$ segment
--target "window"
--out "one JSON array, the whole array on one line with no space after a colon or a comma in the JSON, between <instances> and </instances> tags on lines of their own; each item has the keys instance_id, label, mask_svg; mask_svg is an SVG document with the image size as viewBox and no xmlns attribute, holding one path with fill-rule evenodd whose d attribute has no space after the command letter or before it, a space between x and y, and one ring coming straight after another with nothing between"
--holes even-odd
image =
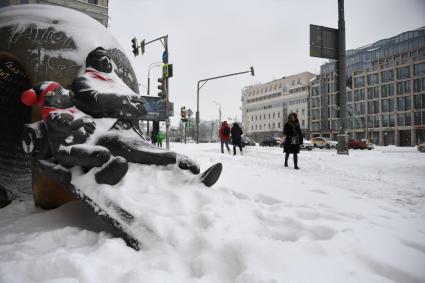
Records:
<instances>
[{"instance_id":1,"label":"window","mask_svg":"<svg viewBox=\"0 0 425 283\"><path fill-rule=\"evenodd\" d=\"M425 94L418 94L414 96L414 108L416 109L420 109L425 108Z\"/></svg>"},{"instance_id":2,"label":"window","mask_svg":"<svg viewBox=\"0 0 425 283\"><path fill-rule=\"evenodd\" d=\"M382 83L389 82L394 80L394 74L393 70L389 70L381 72L381 79Z\"/></svg>"},{"instance_id":3,"label":"window","mask_svg":"<svg viewBox=\"0 0 425 283\"><path fill-rule=\"evenodd\" d=\"M362 77L360 77L354 78L355 89L356 88L364 87L365 83L363 75Z\"/></svg>"},{"instance_id":4,"label":"window","mask_svg":"<svg viewBox=\"0 0 425 283\"><path fill-rule=\"evenodd\" d=\"M421 78L419 79L415 79L414 82L414 92L420 92L425 90L425 78Z\"/></svg>"},{"instance_id":5,"label":"window","mask_svg":"<svg viewBox=\"0 0 425 283\"><path fill-rule=\"evenodd\" d=\"M425 75L425 63L418 63L420 64L415 64L414 67L414 75L417 76Z\"/></svg>"},{"instance_id":6,"label":"window","mask_svg":"<svg viewBox=\"0 0 425 283\"><path fill-rule=\"evenodd\" d=\"M99 4L97 2L99 1L96 0L88 0L88 3L93 4Z\"/></svg>"},{"instance_id":7,"label":"window","mask_svg":"<svg viewBox=\"0 0 425 283\"><path fill-rule=\"evenodd\" d=\"M386 99L382 100L382 112L393 112L394 110L394 99Z\"/></svg>"},{"instance_id":8,"label":"window","mask_svg":"<svg viewBox=\"0 0 425 283\"><path fill-rule=\"evenodd\" d=\"M403 94L410 93L411 91L411 86L410 81L404 81L402 82L398 82L397 85L397 94Z\"/></svg>"},{"instance_id":9,"label":"window","mask_svg":"<svg viewBox=\"0 0 425 283\"><path fill-rule=\"evenodd\" d=\"M397 68L397 79L400 80L410 78L410 67L408 66L405 67Z\"/></svg>"},{"instance_id":10,"label":"window","mask_svg":"<svg viewBox=\"0 0 425 283\"><path fill-rule=\"evenodd\" d=\"M379 86L374 86L376 87L369 87L367 90L367 95L368 99L379 98Z\"/></svg>"},{"instance_id":11,"label":"window","mask_svg":"<svg viewBox=\"0 0 425 283\"><path fill-rule=\"evenodd\" d=\"M374 85L379 84L379 78L378 73L374 73L376 74L369 74L367 77L368 85Z\"/></svg>"},{"instance_id":12,"label":"window","mask_svg":"<svg viewBox=\"0 0 425 283\"><path fill-rule=\"evenodd\" d=\"M382 97L393 96L394 94L394 84L389 84L385 85L382 85L381 88L381 95Z\"/></svg>"},{"instance_id":13,"label":"window","mask_svg":"<svg viewBox=\"0 0 425 283\"><path fill-rule=\"evenodd\" d=\"M365 100L365 90L363 89L357 89L359 90L355 90L354 93L354 100L356 101Z\"/></svg>"}]
</instances>

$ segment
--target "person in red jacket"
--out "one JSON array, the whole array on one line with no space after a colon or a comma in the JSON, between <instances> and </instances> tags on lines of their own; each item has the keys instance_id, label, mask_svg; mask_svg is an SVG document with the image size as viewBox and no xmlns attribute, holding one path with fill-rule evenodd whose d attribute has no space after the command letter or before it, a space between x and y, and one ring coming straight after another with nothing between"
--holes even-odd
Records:
<instances>
[{"instance_id":1,"label":"person in red jacket","mask_svg":"<svg viewBox=\"0 0 425 283\"><path fill-rule=\"evenodd\" d=\"M228 125L227 121L223 121L222 124L222 125L219 131L219 137L221 141L221 153L224 153L224 149L223 146L225 143L228 152L230 153L229 143L230 139L230 135L231 131L229 126Z\"/></svg>"}]
</instances>

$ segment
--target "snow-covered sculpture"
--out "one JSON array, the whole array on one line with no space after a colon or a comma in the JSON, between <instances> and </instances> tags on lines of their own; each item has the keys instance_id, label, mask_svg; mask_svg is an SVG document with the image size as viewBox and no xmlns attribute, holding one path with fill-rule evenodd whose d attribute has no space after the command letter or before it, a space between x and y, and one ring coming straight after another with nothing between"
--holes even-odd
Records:
<instances>
[{"instance_id":1,"label":"snow-covered sculpture","mask_svg":"<svg viewBox=\"0 0 425 283\"><path fill-rule=\"evenodd\" d=\"M143 99L132 91L113 73L110 59L102 47L98 47L87 55L87 68L83 74L75 79L72 85L73 90L72 95L56 82L44 82L37 85L33 88L22 93L22 101L25 105L30 106L37 104L41 109L43 121L28 126L23 138L23 145L26 152L32 153L37 162L37 166L49 176L64 184L71 183L71 173L66 169L75 166L82 166L86 171L94 167L105 166L95 174L96 181L100 184L107 184L114 185L124 176L128 168L127 161L136 163L152 165L162 165L177 164L180 169L189 170L194 174L200 174L199 165L188 157L168 150L160 149L148 142L143 136L131 137L120 129L106 128L98 129L96 136L89 141L90 136L96 131L96 122L91 118L113 118L118 119L125 123L130 123L143 117L146 113ZM212 186L217 180L221 172L221 164L212 172L208 170L201 180L206 186ZM47 143L49 149L43 149Z\"/></svg>"}]
</instances>

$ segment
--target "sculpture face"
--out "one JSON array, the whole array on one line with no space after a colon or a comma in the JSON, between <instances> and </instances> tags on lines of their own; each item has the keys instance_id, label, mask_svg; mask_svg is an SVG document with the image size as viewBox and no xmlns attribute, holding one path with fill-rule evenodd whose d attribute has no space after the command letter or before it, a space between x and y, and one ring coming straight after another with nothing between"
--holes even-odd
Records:
<instances>
[{"instance_id":1,"label":"sculpture face","mask_svg":"<svg viewBox=\"0 0 425 283\"><path fill-rule=\"evenodd\" d=\"M111 73L113 68L110 57L109 57L104 49L100 47L98 47L88 55L86 62L87 67L92 67L99 71L106 73Z\"/></svg>"}]
</instances>

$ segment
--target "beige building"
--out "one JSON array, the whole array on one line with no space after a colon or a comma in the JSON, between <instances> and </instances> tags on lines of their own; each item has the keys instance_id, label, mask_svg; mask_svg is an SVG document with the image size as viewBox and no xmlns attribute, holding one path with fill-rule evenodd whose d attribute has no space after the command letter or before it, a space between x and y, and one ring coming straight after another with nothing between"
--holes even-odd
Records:
<instances>
[{"instance_id":1,"label":"beige building","mask_svg":"<svg viewBox=\"0 0 425 283\"><path fill-rule=\"evenodd\" d=\"M108 26L108 0L0 0L0 8L11 5L28 4L41 4L56 5L71 8L87 14L101 23L106 27Z\"/></svg>"},{"instance_id":2,"label":"beige building","mask_svg":"<svg viewBox=\"0 0 425 283\"><path fill-rule=\"evenodd\" d=\"M283 127L287 120L288 113L297 113L303 133L306 136L308 132L308 112L309 82L315 75L306 71L302 73L285 77L262 84L258 84L246 87L242 91L242 126L245 134L260 142L268 137L282 137Z\"/></svg>"}]
</instances>

